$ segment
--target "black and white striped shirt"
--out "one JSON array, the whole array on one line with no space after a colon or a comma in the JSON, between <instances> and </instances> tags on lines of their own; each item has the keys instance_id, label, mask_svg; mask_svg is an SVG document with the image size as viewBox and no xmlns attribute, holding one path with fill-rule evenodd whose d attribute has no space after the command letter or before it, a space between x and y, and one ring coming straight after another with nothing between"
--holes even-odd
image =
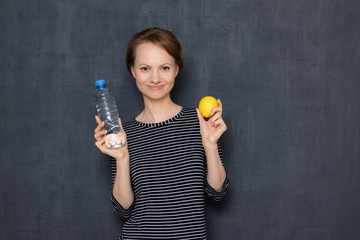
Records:
<instances>
[{"instance_id":1,"label":"black and white striped shirt","mask_svg":"<svg viewBox=\"0 0 360 240\"><path fill-rule=\"evenodd\" d=\"M206 239L205 209L204 198L205 192L216 201L220 201L223 197L228 186L228 178L226 178L222 191L217 192L209 186L206 180L206 160L201 138L198 119L195 109L183 108L175 117L163 122L150 124L139 122L134 119L122 125L127 136L130 159L130 171L131 181L134 193L134 201L129 209L123 209L111 193L111 199L115 209L125 220L123 231L123 239L182 239ZM112 170L112 183L114 182L116 171L116 164L113 158L111 162ZM219 153L222 160L221 148L219 144Z\"/></svg>"}]
</instances>

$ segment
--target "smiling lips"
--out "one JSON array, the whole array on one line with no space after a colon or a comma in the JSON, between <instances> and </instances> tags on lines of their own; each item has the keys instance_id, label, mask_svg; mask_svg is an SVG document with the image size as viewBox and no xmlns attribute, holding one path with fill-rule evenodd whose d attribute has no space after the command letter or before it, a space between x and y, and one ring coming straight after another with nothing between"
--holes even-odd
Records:
<instances>
[{"instance_id":1,"label":"smiling lips","mask_svg":"<svg viewBox=\"0 0 360 240\"><path fill-rule=\"evenodd\" d=\"M163 85L155 85L157 86L148 85L148 89L149 88L152 90L159 90L163 88Z\"/></svg>"}]
</instances>

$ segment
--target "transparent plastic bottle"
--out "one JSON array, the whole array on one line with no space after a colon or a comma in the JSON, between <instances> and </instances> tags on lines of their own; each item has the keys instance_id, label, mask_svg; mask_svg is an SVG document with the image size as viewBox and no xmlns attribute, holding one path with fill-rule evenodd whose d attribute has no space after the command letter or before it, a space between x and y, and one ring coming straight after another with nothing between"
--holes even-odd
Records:
<instances>
[{"instance_id":1,"label":"transparent plastic bottle","mask_svg":"<svg viewBox=\"0 0 360 240\"><path fill-rule=\"evenodd\" d=\"M94 95L97 113L101 120L105 122L105 130L107 130L107 133L105 137L105 144L109 149L113 149L123 147L126 143L125 135L121 130L119 126L118 120L119 116L118 111L116 105L115 99L111 92L106 86L105 80L102 79L95 82L96 87L95 96Z\"/></svg>"}]
</instances>

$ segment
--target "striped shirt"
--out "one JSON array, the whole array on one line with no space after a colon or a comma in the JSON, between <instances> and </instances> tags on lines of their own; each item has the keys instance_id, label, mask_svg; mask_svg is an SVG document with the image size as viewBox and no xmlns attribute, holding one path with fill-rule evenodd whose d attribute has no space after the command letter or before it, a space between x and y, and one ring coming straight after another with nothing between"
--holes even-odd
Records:
<instances>
[{"instance_id":1,"label":"striped shirt","mask_svg":"<svg viewBox=\"0 0 360 240\"><path fill-rule=\"evenodd\" d=\"M130 159L130 176L135 198L129 209L124 209L117 201L111 192L111 199L115 209L125 220L122 239L126 240L131 239L183 239L206 239L205 207L204 198L205 192L216 201L220 201L223 197L228 186L228 178L226 178L221 192L214 191L206 180L206 160L201 138L198 118L195 109L183 108L177 115L166 121L158 123L145 123L139 122L134 119L122 125L127 136ZM112 184L113 185L116 173L116 162L112 158L111 165ZM219 145L219 156L222 160L222 153Z\"/></svg>"}]
</instances>

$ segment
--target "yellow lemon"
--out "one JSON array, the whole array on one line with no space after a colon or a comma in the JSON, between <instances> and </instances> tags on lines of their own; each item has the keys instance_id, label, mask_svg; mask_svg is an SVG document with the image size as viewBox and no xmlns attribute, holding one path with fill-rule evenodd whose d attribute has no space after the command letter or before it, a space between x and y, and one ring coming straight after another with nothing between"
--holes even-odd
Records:
<instances>
[{"instance_id":1,"label":"yellow lemon","mask_svg":"<svg viewBox=\"0 0 360 240\"><path fill-rule=\"evenodd\" d=\"M218 107L218 103L216 99L214 97L210 96L204 96L199 103L199 110L202 116L206 118L212 117L210 115L210 113L213 107Z\"/></svg>"}]
</instances>

